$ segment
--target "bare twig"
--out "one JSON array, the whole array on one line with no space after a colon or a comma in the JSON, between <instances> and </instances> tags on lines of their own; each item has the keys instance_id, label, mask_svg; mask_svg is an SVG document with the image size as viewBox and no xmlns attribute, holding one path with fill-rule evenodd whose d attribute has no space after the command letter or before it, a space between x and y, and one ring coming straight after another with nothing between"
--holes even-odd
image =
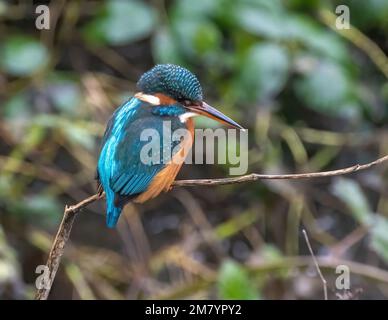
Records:
<instances>
[{"instance_id":1,"label":"bare twig","mask_svg":"<svg viewBox=\"0 0 388 320\"><path fill-rule=\"evenodd\" d=\"M343 175L367 169L378 164L388 161L388 155L371 162L363 165L357 164L353 166L341 169L329 171L317 172L310 173L290 174L273 175L267 174L257 174L255 173L234 178L210 179L186 180L176 181L173 186L175 187L190 186L207 185L211 186L220 185L235 184L260 180L292 180L307 179L329 177Z\"/></svg>"},{"instance_id":2,"label":"bare twig","mask_svg":"<svg viewBox=\"0 0 388 320\"><path fill-rule=\"evenodd\" d=\"M327 287L327 282L323 275L321 271L317 260L314 254L308 237L307 233L304 228L302 231L308 248L314 263L317 271L321 280L323 285L324 295L324 300L328 300Z\"/></svg>"},{"instance_id":3,"label":"bare twig","mask_svg":"<svg viewBox=\"0 0 388 320\"><path fill-rule=\"evenodd\" d=\"M98 200L102 197L96 194L84 200L73 206L65 207L63 218L54 241L51 249L49 255L46 265L49 269L50 272L49 275L48 283L45 283L45 286L37 291L35 298L37 300L46 300L50 291L58 269L64 250L66 244L69 238L73 224L77 214L81 209Z\"/></svg>"},{"instance_id":4,"label":"bare twig","mask_svg":"<svg viewBox=\"0 0 388 320\"><path fill-rule=\"evenodd\" d=\"M277 180L282 179L288 179L292 180L301 179L307 179L327 177L343 175L370 168L371 167L382 163L388 160L388 155L371 162L363 165L357 164L353 166L337 170L320 172L293 174L276 175L258 174L251 174L234 178L212 179L185 180L175 181L172 187L197 186L210 186L234 184L249 182L267 179ZM78 212L92 203L104 197L104 194L100 196L97 194L83 200L75 205L69 207L65 207L64 215L58 230L47 260L46 266L49 268L50 274L48 285L43 288L38 290L35 298L38 300L46 300L50 291L63 254L66 243L69 238L72 226Z\"/></svg>"}]
</instances>

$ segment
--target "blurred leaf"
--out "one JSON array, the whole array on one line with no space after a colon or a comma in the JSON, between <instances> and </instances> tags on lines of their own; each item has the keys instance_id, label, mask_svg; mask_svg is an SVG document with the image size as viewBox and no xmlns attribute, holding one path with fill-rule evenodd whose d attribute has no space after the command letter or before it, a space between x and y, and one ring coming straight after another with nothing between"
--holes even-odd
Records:
<instances>
[{"instance_id":1,"label":"blurred leaf","mask_svg":"<svg viewBox=\"0 0 388 320\"><path fill-rule=\"evenodd\" d=\"M3 0L0 0L0 17L6 15L8 7L7 8L8 4Z\"/></svg>"},{"instance_id":2,"label":"blurred leaf","mask_svg":"<svg viewBox=\"0 0 388 320\"><path fill-rule=\"evenodd\" d=\"M280 250L275 246L271 244L264 244L260 251L260 258L267 262L274 262L282 260L284 258Z\"/></svg>"},{"instance_id":3,"label":"blurred leaf","mask_svg":"<svg viewBox=\"0 0 388 320\"><path fill-rule=\"evenodd\" d=\"M335 180L332 188L335 195L339 197L350 209L356 220L360 223L370 228L369 231L371 238L370 246L388 263L388 220L387 218L372 212L362 191L358 183L350 179L340 178Z\"/></svg>"},{"instance_id":4,"label":"blurred leaf","mask_svg":"<svg viewBox=\"0 0 388 320\"><path fill-rule=\"evenodd\" d=\"M236 22L242 29L255 35L262 36L274 39L284 38L287 31L284 27L283 22L283 16L267 10L254 9L249 6L242 6L236 9L235 18Z\"/></svg>"},{"instance_id":5,"label":"blurred leaf","mask_svg":"<svg viewBox=\"0 0 388 320\"><path fill-rule=\"evenodd\" d=\"M349 0L343 0L337 4L343 4L348 6L351 13L351 23L355 25L359 26L365 29L370 29L374 27L379 27L380 25L386 28L388 27L388 23L387 19L388 15L388 1L384 0L355 1Z\"/></svg>"},{"instance_id":6,"label":"blurred leaf","mask_svg":"<svg viewBox=\"0 0 388 320\"><path fill-rule=\"evenodd\" d=\"M169 30L165 28L161 28L156 34L153 38L152 41L153 56L157 63L172 63L182 65L183 63L179 50L177 46L176 41Z\"/></svg>"},{"instance_id":7,"label":"blurred leaf","mask_svg":"<svg viewBox=\"0 0 388 320\"><path fill-rule=\"evenodd\" d=\"M214 14L218 8L222 5L223 0L211 0L213 1L205 0L198 0L194 1L190 0L179 0L174 3L173 13L174 17L180 17L184 18L189 17L191 18L197 16L208 16Z\"/></svg>"},{"instance_id":8,"label":"blurred leaf","mask_svg":"<svg viewBox=\"0 0 388 320\"><path fill-rule=\"evenodd\" d=\"M3 110L2 113L5 119L9 121L18 120L28 120L33 115L28 99L26 92L19 92L11 97L3 106Z\"/></svg>"},{"instance_id":9,"label":"blurred leaf","mask_svg":"<svg viewBox=\"0 0 388 320\"><path fill-rule=\"evenodd\" d=\"M20 271L20 267L17 260L16 253L12 247L8 243L3 229L0 224L0 287L4 287L6 283L12 282L18 279Z\"/></svg>"},{"instance_id":10,"label":"blurred leaf","mask_svg":"<svg viewBox=\"0 0 388 320\"><path fill-rule=\"evenodd\" d=\"M376 214L375 216L374 214L374 220L373 224L371 228L371 246L388 264L388 219L382 216Z\"/></svg>"},{"instance_id":11,"label":"blurred leaf","mask_svg":"<svg viewBox=\"0 0 388 320\"><path fill-rule=\"evenodd\" d=\"M43 128L37 125L31 125L28 130L27 134L25 135L23 140L22 143L22 147L24 152L28 152L31 150L35 149L38 145L42 143L42 142L46 136L46 132L45 128Z\"/></svg>"},{"instance_id":12,"label":"blurred leaf","mask_svg":"<svg viewBox=\"0 0 388 320\"><path fill-rule=\"evenodd\" d=\"M329 114L341 114L346 107L349 106L348 101L350 94L350 83L344 70L338 64L325 60L327 61L315 61L315 65L311 69L306 71L302 78L297 80L294 85L297 96L303 101L305 102L306 106L317 111Z\"/></svg>"},{"instance_id":13,"label":"blurred leaf","mask_svg":"<svg viewBox=\"0 0 388 320\"><path fill-rule=\"evenodd\" d=\"M190 57L208 58L210 54L214 54L219 51L221 44L222 37L219 30L212 22L201 19L180 19L174 23L173 28L174 32L177 36L176 39L184 53Z\"/></svg>"},{"instance_id":14,"label":"blurred leaf","mask_svg":"<svg viewBox=\"0 0 388 320\"><path fill-rule=\"evenodd\" d=\"M298 41L312 52L323 56L327 58L331 58L345 63L349 61L349 55L344 42L338 35L327 31L324 28L311 18L304 15L297 15L293 14L288 16L284 19L283 25L286 33L286 40Z\"/></svg>"},{"instance_id":15,"label":"blurred leaf","mask_svg":"<svg viewBox=\"0 0 388 320\"><path fill-rule=\"evenodd\" d=\"M49 57L47 49L38 41L31 37L18 35L17 36L13 36L5 40L0 50L0 66L8 73L15 76L27 76L44 67L48 61Z\"/></svg>"},{"instance_id":16,"label":"blurred leaf","mask_svg":"<svg viewBox=\"0 0 388 320\"><path fill-rule=\"evenodd\" d=\"M67 275L73 284L78 294L82 300L95 300L96 298L93 293L93 292L85 278L84 274L82 271L76 264L72 263L67 263L65 266L65 270Z\"/></svg>"},{"instance_id":17,"label":"blurred leaf","mask_svg":"<svg viewBox=\"0 0 388 320\"><path fill-rule=\"evenodd\" d=\"M251 48L241 67L241 72L237 86L238 86L243 100L264 100L276 94L282 89L286 82L289 69L289 63L287 51L279 45L266 43L264 44L257 45Z\"/></svg>"},{"instance_id":18,"label":"blurred leaf","mask_svg":"<svg viewBox=\"0 0 388 320\"><path fill-rule=\"evenodd\" d=\"M11 177L9 176L0 175L0 198L1 198L8 195L11 188ZM4 174L4 170L2 173Z\"/></svg>"},{"instance_id":19,"label":"blurred leaf","mask_svg":"<svg viewBox=\"0 0 388 320\"><path fill-rule=\"evenodd\" d=\"M384 83L381 87L381 93L383 100L386 106L387 104L388 106L388 82Z\"/></svg>"},{"instance_id":20,"label":"blurred leaf","mask_svg":"<svg viewBox=\"0 0 388 320\"><path fill-rule=\"evenodd\" d=\"M342 39L337 35L327 31L319 24L308 16L296 14L272 8L272 10L265 9L265 7L257 9L247 6L241 6L236 10L235 17L236 23L244 30L254 35L264 37L270 40L281 40L290 43L299 42L311 51L329 58L332 58L346 62L348 58L347 50Z\"/></svg>"},{"instance_id":21,"label":"blurred leaf","mask_svg":"<svg viewBox=\"0 0 388 320\"><path fill-rule=\"evenodd\" d=\"M235 234L247 227L251 225L256 221L257 221L258 217L257 213L249 211L250 212L243 213L217 226L215 230L216 235L221 239L224 239L230 237Z\"/></svg>"},{"instance_id":22,"label":"blurred leaf","mask_svg":"<svg viewBox=\"0 0 388 320\"><path fill-rule=\"evenodd\" d=\"M228 260L222 264L219 272L218 281L218 294L220 299L239 299L248 300L259 299L259 294L257 290L253 285L249 278L247 273L242 266L232 261Z\"/></svg>"},{"instance_id":23,"label":"blurred leaf","mask_svg":"<svg viewBox=\"0 0 388 320\"><path fill-rule=\"evenodd\" d=\"M67 80L63 80L59 81L54 81L53 83L49 84L47 89L48 93L52 100L55 106L58 110L68 114L74 115L79 108L82 98L81 92L79 86L75 83L71 81Z\"/></svg>"},{"instance_id":24,"label":"blurred leaf","mask_svg":"<svg viewBox=\"0 0 388 320\"><path fill-rule=\"evenodd\" d=\"M85 26L83 30L83 33L86 39L92 43L97 44L102 44L107 43L113 45L120 45L132 42L147 37L152 31L156 23L156 15L153 9L148 4L135 0L126 1L118 0L105 1L101 10L94 19Z\"/></svg>"},{"instance_id":25,"label":"blurred leaf","mask_svg":"<svg viewBox=\"0 0 388 320\"><path fill-rule=\"evenodd\" d=\"M322 2L319 0L308 0L310 1L302 0L288 0L287 3L288 7L298 9L298 10L305 9L316 9L319 5Z\"/></svg>"},{"instance_id":26,"label":"blurred leaf","mask_svg":"<svg viewBox=\"0 0 388 320\"><path fill-rule=\"evenodd\" d=\"M220 46L221 40L221 35L216 26L210 23L203 23L198 26L193 41L194 47L197 53L205 53L208 51L215 51Z\"/></svg>"},{"instance_id":27,"label":"blurred leaf","mask_svg":"<svg viewBox=\"0 0 388 320\"><path fill-rule=\"evenodd\" d=\"M26 199L26 203L29 208L30 212L34 214L45 215L59 215L62 210L61 205L56 199L51 196L47 195L36 195L29 197Z\"/></svg>"},{"instance_id":28,"label":"blurred leaf","mask_svg":"<svg viewBox=\"0 0 388 320\"><path fill-rule=\"evenodd\" d=\"M240 3L243 4L247 4L257 8L258 7L273 12L278 12L283 11L284 8L282 0L273 0L269 1L265 0L241 0Z\"/></svg>"},{"instance_id":29,"label":"blurred leaf","mask_svg":"<svg viewBox=\"0 0 388 320\"><path fill-rule=\"evenodd\" d=\"M42 194L37 194L24 197L21 201L13 201L9 203L10 212L11 211L26 219L27 219L39 225L52 225L58 222L60 218L63 209L58 199L50 195Z\"/></svg>"},{"instance_id":30,"label":"blurred leaf","mask_svg":"<svg viewBox=\"0 0 388 320\"><path fill-rule=\"evenodd\" d=\"M3 287L4 283L5 283L9 281L13 281L15 277L16 279L17 274L14 268L14 265L10 263L6 260L2 258L0 258L0 283Z\"/></svg>"},{"instance_id":31,"label":"blurred leaf","mask_svg":"<svg viewBox=\"0 0 388 320\"><path fill-rule=\"evenodd\" d=\"M354 217L359 223L367 225L371 222L371 210L364 194L358 183L353 180L345 178L338 178L333 181L332 190L333 194L340 198L349 208Z\"/></svg>"},{"instance_id":32,"label":"blurred leaf","mask_svg":"<svg viewBox=\"0 0 388 320\"><path fill-rule=\"evenodd\" d=\"M79 126L80 125L71 125L71 123L63 123L63 129L66 136L68 138L70 142L81 145L85 148L92 151L95 147L95 142L94 137L87 129L87 128Z\"/></svg>"}]
</instances>

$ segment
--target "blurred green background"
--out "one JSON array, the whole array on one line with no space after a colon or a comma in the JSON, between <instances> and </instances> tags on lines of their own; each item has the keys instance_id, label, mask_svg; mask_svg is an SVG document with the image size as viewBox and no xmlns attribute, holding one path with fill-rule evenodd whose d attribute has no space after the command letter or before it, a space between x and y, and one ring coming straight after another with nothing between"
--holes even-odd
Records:
<instances>
[{"instance_id":1,"label":"blurred green background","mask_svg":"<svg viewBox=\"0 0 388 320\"><path fill-rule=\"evenodd\" d=\"M62 0L50 2L50 30L36 30L35 1L0 1L0 299L31 299L35 291L36 267L45 262L65 205L73 204L95 193L94 175L100 140L107 120L114 109L134 93L137 78L156 63L174 63L187 67L199 76L208 101L249 129L249 173L284 173L329 170L371 161L388 153L388 62L388 1L384 0L321 0L196 0L112 1ZM382 166L341 178L297 181L264 181L230 186L177 189L141 206L127 206L116 230L105 228L104 201L91 205L78 216L51 294L50 299L124 299L171 298L310 299L323 298L322 288L301 231L305 227L327 280L330 299L388 299L388 166ZM228 175L228 165L185 165L179 179L224 177ZM341 263L350 267L351 286L348 292L335 288L336 268ZM349 6L351 29L335 29L335 7L340 4ZM197 126L216 127L217 123L199 118Z\"/></svg>"}]
</instances>

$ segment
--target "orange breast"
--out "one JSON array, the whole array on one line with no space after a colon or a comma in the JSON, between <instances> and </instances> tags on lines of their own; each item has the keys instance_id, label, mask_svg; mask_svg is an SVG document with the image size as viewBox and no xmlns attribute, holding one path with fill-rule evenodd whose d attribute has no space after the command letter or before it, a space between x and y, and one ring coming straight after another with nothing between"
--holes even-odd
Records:
<instances>
[{"instance_id":1,"label":"orange breast","mask_svg":"<svg viewBox=\"0 0 388 320\"><path fill-rule=\"evenodd\" d=\"M159 195L163 191L169 191L173 182L182 166L183 163L192 146L194 138L194 120L190 118L186 121L186 125L190 135L184 137L183 141L180 144L180 150L173 156L171 160L155 177L151 182L147 189L137 197L133 201L137 203L142 203Z\"/></svg>"}]
</instances>

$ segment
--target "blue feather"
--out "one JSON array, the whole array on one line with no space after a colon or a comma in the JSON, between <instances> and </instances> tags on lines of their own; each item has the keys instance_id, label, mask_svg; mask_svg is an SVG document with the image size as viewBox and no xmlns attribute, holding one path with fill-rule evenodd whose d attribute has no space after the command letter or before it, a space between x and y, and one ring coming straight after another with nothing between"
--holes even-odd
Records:
<instances>
[{"instance_id":1,"label":"blue feather","mask_svg":"<svg viewBox=\"0 0 388 320\"><path fill-rule=\"evenodd\" d=\"M175 116L179 116L183 114L188 111L185 108L178 104L174 104L176 105L165 105L154 107L152 111L152 114L162 116L171 116L169 117Z\"/></svg>"},{"instance_id":2,"label":"blue feather","mask_svg":"<svg viewBox=\"0 0 388 320\"><path fill-rule=\"evenodd\" d=\"M98 177L102 187L106 194L107 214L107 223L108 227L115 227L122 210L122 206L133 196L137 195L145 191L154 178L165 166L162 158L158 163L147 164L143 163L140 158L140 153L143 147L149 141L140 141L140 134L143 129L154 129L160 134L160 140L159 151L155 151L161 156L167 151L163 149L163 120L170 121L172 133L175 130L184 126L180 121L177 115L182 113L183 107L178 105L170 106L153 106L134 98L117 109L110 120L103 138L103 142L97 167ZM175 147L180 141L173 141L170 149L176 151ZM168 157L172 157L169 153Z\"/></svg>"},{"instance_id":3,"label":"blue feather","mask_svg":"<svg viewBox=\"0 0 388 320\"><path fill-rule=\"evenodd\" d=\"M117 149L117 146L121 138L124 126L127 120L134 114L141 103L138 99L133 98L121 106L113 115L110 121L103 140L103 144L97 166L98 174L101 184L106 194L107 214L107 218L106 222L108 227L113 228L116 224L122 210L122 207L115 207L114 203L115 199L115 193L110 186L110 181L118 165L115 159L115 153Z\"/></svg>"}]
</instances>

